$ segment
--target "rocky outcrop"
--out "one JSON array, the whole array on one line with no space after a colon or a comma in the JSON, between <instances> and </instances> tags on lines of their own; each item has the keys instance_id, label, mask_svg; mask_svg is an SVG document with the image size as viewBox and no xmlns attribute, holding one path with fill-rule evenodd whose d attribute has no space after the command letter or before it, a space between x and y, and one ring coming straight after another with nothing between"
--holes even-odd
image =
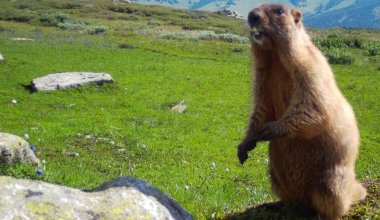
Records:
<instances>
[{"instance_id":1,"label":"rocky outcrop","mask_svg":"<svg viewBox=\"0 0 380 220\"><path fill-rule=\"evenodd\" d=\"M215 12L218 14L225 15L227 15L225 16L241 19L245 19L244 16L243 16L237 12L235 11L225 9L223 10Z\"/></svg>"},{"instance_id":2,"label":"rocky outcrop","mask_svg":"<svg viewBox=\"0 0 380 220\"><path fill-rule=\"evenodd\" d=\"M33 80L29 88L33 91L57 90L63 90L86 85L91 84L96 84L101 85L104 83L109 83L114 82L112 78L109 74L103 73L81 72L66 72L64 73L60 73L50 74Z\"/></svg>"},{"instance_id":3,"label":"rocky outcrop","mask_svg":"<svg viewBox=\"0 0 380 220\"><path fill-rule=\"evenodd\" d=\"M191 215L184 210L175 202L160 191L152 187L144 181L128 177L122 177L109 181L90 191L85 191L33 180L22 180L4 176L0 178L0 219L106 219L187 219L192 219Z\"/></svg>"},{"instance_id":4,"label":"rocky outcrop","mask_svg":"<svg viewBox=\"0 0 380 220\"><path fill-rule=\"evenodd\" d=\"M130 0L113 0L113 3L116 4L121 4L130 3L134 3Z\"/></svg>"},{"instance_id":5,"label":"rocky outcrop","mask_svg":"<svg viewBox=\"0 0 380 220\"><path fill-rule=\"evenodd\" d=\"M33 151L31 150L29 145L27 141L20 137L12 134L6 133L1 133L0 131L0 164L7 164L22 163L26 162L31 164L32 165L37 165L41 162L37 159Z\"/></svg>"}]
</instances>

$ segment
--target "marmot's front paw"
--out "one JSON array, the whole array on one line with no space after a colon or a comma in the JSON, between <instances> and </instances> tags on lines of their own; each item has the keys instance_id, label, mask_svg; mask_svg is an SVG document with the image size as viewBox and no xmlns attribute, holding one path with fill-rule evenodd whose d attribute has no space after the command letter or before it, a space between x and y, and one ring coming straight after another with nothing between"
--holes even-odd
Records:
<instances>
[{"instance_id":1,"label":"marmot's front paw","mask_svg":"<svg viewBox=\"0 0 380 220\"><path fill-rule=\"evenodd\" d=\"M242 143L238 145L237 154L238 157L241 164L245 164L244 163L248 158L248 152L256 147L256 141L243 141Z\"/></svg>"},{"instance_id":2,"label":"marmot's front paw","mask_svg":"<svg viewBox=\"0 0 380 220\"><path fill-rule=\"evenodd\" d=\"M256 136L258 140L262 140L265 141L270 140L274 138L283 136L284 134L278 122L274 121L266 123L261 129L260 129L256 132L255 136Z\"/></svg>"}]
</instances>

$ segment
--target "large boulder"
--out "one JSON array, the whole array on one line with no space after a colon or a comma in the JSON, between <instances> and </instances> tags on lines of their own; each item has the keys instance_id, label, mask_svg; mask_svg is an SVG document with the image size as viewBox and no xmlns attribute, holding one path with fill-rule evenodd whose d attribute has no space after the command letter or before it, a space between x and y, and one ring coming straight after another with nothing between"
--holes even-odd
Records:
<instances>
[{"instance_id":1,"label":"large boulder","mask_svg":"<svg viewBox=\"0 0 380 220\"><path fill-rule=\"evenodd\" d=\"M33 91L54 90L63 90L75 87L82 86L90 84L96 84L100 85L104 83L109 83L114 82L112 78L109 74L103 73L81 72L67 72L63 73L56 73L47 75L33 80L29 88Z\"/></svg>"},{"instance_id":2,"label":"large boulder","mask_svg":"<svg viewBox=\"0 0 380 220\"><path fill-rule=\"evenodd\" d=\"M29 143L22 138L13 134L5 133L0 132L0 164L7 164L22 163L26 162L31 164L33 165L37 165L41 162L37 159L34 153L30 148Z\"/></svg>"},{"instance_id":3,"label":"large boulder","mask_svg":"<svg viewBox=\"0 0 380 220\"><path fill-rule=\"evenodd\" d=\"M121 177L105 183L93 190L85 191L80 190L33 180L22 180L4 176L0 178L0 219L158 219L192 219L191 215L184 210L175 202L160 191L152 187L144 181L128 177Z\"/></svg>"}]
</instances>

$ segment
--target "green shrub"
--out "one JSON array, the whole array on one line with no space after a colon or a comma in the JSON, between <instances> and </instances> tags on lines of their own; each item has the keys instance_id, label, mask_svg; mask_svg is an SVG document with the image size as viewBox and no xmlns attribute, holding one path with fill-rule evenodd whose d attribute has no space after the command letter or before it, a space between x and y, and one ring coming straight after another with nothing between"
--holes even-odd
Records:
<instances>
[{"instance_id":1,"label":"green shrub","mask_svg":"<svg viewBox=\"0 0 380 220\"><path fill-rule=\"evenodd\" d=\"M136 48L135 47L134 45L126 44L121 44L117 46L121 49L128 49L132 50Z\"/></svg>"},{"instance_id":2,"label":"green shrub","mask_svg":"<svg viewBox=\"0 0 380 220\"><path fill-rule=\"evenodd\" d=\"M354 58L348 53L345 51L341 49L336 48L332 48L327 51L326 56L330 64L351 64L354 62Z\"/></svg>"},{"instance_id":3,"label":"green shrub","mask_svg":"<svg viewBox=\"0 0 380 220\"><path fill-rule=\"evenodd\" d=\"M247 37L243 37L238 35L227 33L225 34L218 34L218 38L223 41L225 41L231 43L237 43L244 44L249 42L249 39Z\"/></svg>"},{"instance_id":4,"label":"green shrub","mask_svg":"<svg viewBox=\"0 0 380 220\"><path fill-rule=\"evenodd\" d=\"M62 29L69 30L85 30L87 29L87 25L83 23L75 23L68 22L64 23L59 23L57 26Z\"/></svg>"},{"instance_id":5,"label":"green shrub","mask_svg":"<svg viewBox=\"0 0 380 220\"><path fill-rule=\"evenodd\" d=\"M183 30L199 30L200 28L201 27L197 27L191 24L185 24L181 25Z\"/></svg>"},{"instance_id":6,"label":"green shrub","mask_svg":"<svg viewBox=\"0 0 380 220\"><path fill-rule=\"evenodd\" d=\"M378 49L376 47L372 47L366 50L366 54L369 56L376 56L378 53Z\"/></svg>"},{"instance_id":7,"label":"green shrub","mask_svg":"<svg viewBox=\"0 0 380 220\"><path fill-rule=\"evenodd\" d=\"M158 26L162 24L157 20L153 19L149 19L147 23L149 26Z\"/></svg>"},{"instance_id":8,"label":"green shrub","mask_svg":"<svg viewBox=\"0 0 380 220\"><path fill-rule=\"evenodd\" d=\"M0 10L0 20L14 21L19 22L29 22L33 20L34 18L35 17L31 14L24 14L26 13L21 11L15 10Z\"/></svg>"},{"instance_id":9,"label":"green shrub","mask_svg":"<svg viewBox=\"0 0 380 220\"><path fill-rule=\"evenodd\" d=\"M98 35L110 29L106 26L102 25L100 26L91 26L86 29L86 33L93 35Z\"/></svg>"},{"instance_id":10,"label":"green shrub","mask_svg":"<svg viewBox=\"0 0 380 220\"><path fill-rule=\"evenodd\" d=\"M241 44L250 42L248 38L233 34L228 33L224 34L217 34L213 31L200 31L197 33L182 32L172 33L161 33L160 37L163 38L167 39L192 40L219 40L231 43L241 43Z\"/></svg>"},{"instance_id":11,"label":"green shrub","mask_svg":"<svg viewBox=\"0 0 380 220\"><path fill-rule=\"evenodd\" d=\"M350 48L363 48L363 40L360 40L356 38L346 38L342 41Z\"/></svg>"},{"instance_id":12,"label":"green shrub","mask_svg":"<svg viewBox=\"0 0 380 220\"><path fill-rule=\"evenodd\" d=\"M326 38L315 37L313 40L313 41L316 46L320 48L363 48L363 40L362 40L355 38L345 38L331 37L336 35L330 35Z\"/></svg>"},{"instance_id":13,"label":"green shrub","mask_svg":"<svg viewBox=\"0 0 380 220\"><path fill-rule=\"evenodd\" d=\"M59 12L50 14L46 13L41 15L39 20L43 23L49 25L53 26L57 26L60 23L65 23L72 20L71 19L68 15L67 15L63 13Z\"/></svg>"},{"instance_id":14,"label":"green shrub","mask_svg":"<svg viewBox=\"0 0 380 220\"><path fill-rule=\"evenodd\" d=\"M321 38L317 37L313 39L315 45L320 48L347 48L347 45L345 44L343 39L337 38Z\"/></svg>"},{"instance_id":15,"label":"green shrub","mask_svg":"<svg viewBox=\"0 0 380 220\"><path fill-rule=\"evenodd\" d=\"M213 31L201 31L197 34L198 36L198 38L202 40L206 40L217 39L217 34Z\"/></svg>"}]
</instances>

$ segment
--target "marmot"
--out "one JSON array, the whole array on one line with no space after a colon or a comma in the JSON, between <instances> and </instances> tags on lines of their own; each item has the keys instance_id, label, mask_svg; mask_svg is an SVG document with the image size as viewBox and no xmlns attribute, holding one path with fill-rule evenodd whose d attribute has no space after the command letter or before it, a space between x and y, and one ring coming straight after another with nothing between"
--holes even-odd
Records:
<instances>
[{"instance_id":1,"label":"marmot","mask_svg":"<svg viewBox=\"0 0 380 220\"><path fill-rule=\"evenodd\" d=\"M366 190L355 178L355 161L357 157L359 145L359 134L357 124L353 110L340 91L336 84L333 73L326 59L317 47L313 44L305 30L301 21L301 14L299 10L276 4L262 4L255 8L249 13L248 20L251 31L252 64L254 69L253 102L254 108L251 114L245 138L238 147L238 157L242 164L248 157L247 152L253 149L258 141L264 141L269 140L269 171L273 192L285 203L293 203L303 209L309 210L317 214L323 219L338 219L348 211L351 204L364 199L366 195Z\"/></svg>"}]
</instances>

